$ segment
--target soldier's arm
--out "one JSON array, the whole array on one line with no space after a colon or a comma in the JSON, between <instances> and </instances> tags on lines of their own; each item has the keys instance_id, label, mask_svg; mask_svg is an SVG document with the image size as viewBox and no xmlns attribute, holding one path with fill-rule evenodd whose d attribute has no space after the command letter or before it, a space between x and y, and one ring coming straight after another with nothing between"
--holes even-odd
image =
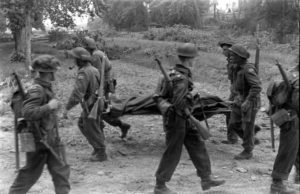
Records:
<instances>
[{"instance_id":1,"label":"soldier's arm","mask_svg":"<svg viewBox=\"0 0 300 194\"><path fill-rule=\"evenodd\" d=\"M180 76L173 79L173 96L172 100L174 108L181 111L185 111L183 110L188 107L187 104L186 96L188 93L188 85L187 80Z\"/></svg>"},{"instance_id":2,"label":"soldier's arm","mask_svg":"<svg viewBox=\"0 0 300 194\"><path fill-rule=\"evenodd\" d=\"M38 86L32 86L35 87L29 90L28 90L26 98L24 102L23 103L23 114L25 119L28 120L38 120L48 115L51 111L51 110L48 104L46 104L42 105L44 92L42 87L37 85Z\"/></svg>"},{"instance_id":3,"label":"soldier's arm","mask_svg":"<svg viewBox=\"0 0 300 194\"><path fill-rule=\"evenodd\" d=\"M66 109L69 110L81 102L87 90L88 86L88 76L83 72L79 72L76 79L74 88L72 92L70 97L66 106Z\"/></svg>"},{"instance_id":4,"label":"soldier's arm","mask_svg":"<svg viewBox=\"0 0 300 194\"><path fill-rule=\"evenodd\" d=\"M299 118L299 80L298 80L294 87L291 97L292 99L292 106L293 106L295 111L297 112Z\"/></svg>"},{"instance_id":5,"label":"soldier's arm","mask_svg":"<svg viewBox=\"0 0 300 194\"><path fill-rule=\"evenodd\" d=\"M249 95L248 93L247 100L251 101L256 99L257 95L258 97L262 89L261 87L261 83L259 79L258 75L255 70L254 68L250 67L245 70L245 78L246 78L248 83L250 86Z\"/></svg>"}]
</instances>

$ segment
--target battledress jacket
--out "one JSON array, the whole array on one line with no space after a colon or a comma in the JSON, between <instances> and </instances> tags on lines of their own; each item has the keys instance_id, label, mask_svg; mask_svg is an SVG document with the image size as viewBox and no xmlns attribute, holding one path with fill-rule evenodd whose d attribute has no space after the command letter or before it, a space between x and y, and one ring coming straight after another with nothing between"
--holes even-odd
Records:
<instances>
[{"instance_id":1,"label":"battledress jacket","mask_svg":"<svg viewBox=\"0 0 300 194\"><path fill-rule=\"evenodd\" d=\"M27 122L28 128L34 135L36 141L41 139L46 140L49 145L55 145L59 142L59 138L57 128L56 114L55 111L51 110L47 103L55 96L53 92L51 87L51 83L42 80L37 77L32 85L28 88L23 105L23 110L22 108L24 118Z\"/></svg>"},{"instance_id":2,"label":"battledress jacket","mask_svg":"<svg viewBox=\"0 0 300 194\"><path fill-rule=\"evenodd\" d=\"M75 82L74 88L66 106L66 109L69 110L76 105L82 102L84 102L89 109L91 109L93 105L96 100L96 94L99 88L100 82L100 75L98 70L89 63L88 64L84 66L79 68L77 76ZM85 109L85 106L81 108Z\"/></svg>"}]
</instances>

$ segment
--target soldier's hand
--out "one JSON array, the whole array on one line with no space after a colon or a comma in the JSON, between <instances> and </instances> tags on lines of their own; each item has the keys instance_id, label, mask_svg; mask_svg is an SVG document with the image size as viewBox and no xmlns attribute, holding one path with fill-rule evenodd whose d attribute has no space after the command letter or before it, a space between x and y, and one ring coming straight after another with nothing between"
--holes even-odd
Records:
<instances>
[{"instance_id":1,"label":"soldier's hand","mask_svg":"<svg viewBox=\"0 0 300 194\"><path fill-rule=\"evenodd\" d=\"M61 102L56 99L52 99L48 102L48 106L49 106L51 110L57 110L62 107L60 106L62 105Z\"/></svg>"},{"instance_id":2,"label":"soldier's hand","mask_svg":"<svg viewBox=\"0 0 300 194\"><path fill-rule=\"evenodd\" d=\"M243 102L241 106L242 113L243 112L247 112L251 106L251 102L248 100L247 100Z\"/></svg>"}]
</instances>

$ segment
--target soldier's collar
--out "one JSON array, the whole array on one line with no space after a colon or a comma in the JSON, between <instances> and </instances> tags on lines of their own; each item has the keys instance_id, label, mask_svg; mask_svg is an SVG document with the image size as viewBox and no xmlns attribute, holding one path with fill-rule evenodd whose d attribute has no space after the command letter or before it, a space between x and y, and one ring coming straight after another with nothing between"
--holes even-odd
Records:
<instances>
[{"instance_id":1,"label":"soldier's collar","mask_svg":"<svg viewBox=\"0 0 300 194\"><path fill-rule=\"evenodd\" d=\"M43 80L39 78L36 78L34 81L35 84L38 84L44 87L51 89L52 85L51 83Z\"/></svg>"},{"instance_id":2,"label":"soldier's collar","mask_svg":"<svg viewBox=\"0 0 300 194\"><path fill-rule=\"evenodd\" d=\"M176 64L174 68L174 70L175 70L185 75L189 75L187 76L191 77L191 72L189 68L181 64Z\"/></svg>"}]
</instances>

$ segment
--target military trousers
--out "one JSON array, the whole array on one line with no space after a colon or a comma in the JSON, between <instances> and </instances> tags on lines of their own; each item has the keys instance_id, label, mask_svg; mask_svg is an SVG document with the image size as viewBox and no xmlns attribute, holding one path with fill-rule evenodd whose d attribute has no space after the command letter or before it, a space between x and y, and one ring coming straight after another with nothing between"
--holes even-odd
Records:
<instances>
[{"instance_id":1,"label":"military trousers","mask_svg":"<svg viewBox=\"0 0 300 194\"><path fill-rule=\"evenodd\" d=\"M299 172L299 120L300 119L296 118L293 120L285 123L281 126L280 127L280 141L277 155L274 164L273 168L272 175L271 175L273 179L280 179L284 180L288 179L288 177L290 173L293 166L294 164L295 166L297 171Z\"/></svg>"},{"instance_id":2,"label":"military trousers","mask_svg":"<svg viewBox=\"0 0 300 194\"><path fill-rule=\"evenodd\" d=\"M234 130L233 128L229 128L230 116L230 114L226 114L225 116L226 116L227 133L227 140L230 141L236 141L238 140L238 136ZM234 101L235 94L234 96L233 92L230 92L230 94L228 100L230 101Z\"/></svg>"},{"instance_id":3,"label":"military trousers","mask_svg":"<svg viewBox=\"0 0 300 194\"><path fill-rule=\"evenodd\" d=\"M60 149L62 148L53 146L54 150L60 158L55 157L49 150L42 145L38 145L40 143L37 143L37 151L35 152L30 152L26 153L26 165L20 169L16 178L9 191L9 194L23 194L27 193L30 189L36 182L42 174L44 166L46 164L53 181L55 189L55 194L68 194L70 190L69 178L70 174L70 167L66 163L64 150Z\"/></svg>"},{"instance_id":4,"label":"military trousers","mask_svg":"<svg viewBox=\"0 0 300 194\"><path fill-rule=\"evenodd\" d=\"M166 136L166 148L160 161L159 166L156 172L156 179L162 182L169 182L180 160L181 155L183 146L184 145L197 171L198 176L204 179L208 177L211 173L211 165L204 141L200 139L199 132L192 128L190 124L187 119L180 116L171 109L164 118L166 122L165 128Z\"/></svg>"},{"instance_id":5,"label":"military trousers","mask_svg":"<svg viewBox=\"0 0 300 194\"><path fill-rule=\"evenodd\" d=\"M255 135L254 129L254 125L257 112L257 106L254 106L252 102L251 107L245 112L242 111L240 106L235 104L233 105L232 110L230 115L230 119L228 128L231 130L234 130L243 141L242 145L245 151L251 152L254 148L254 133Z\"/></svg>"},{"instance_id":6,"label":"military trousers","mask_svg":"<svg viewBox=\"0 0 300 194\"><path fill-rule=\"evenodd\" d=\"M78 122L78 126L81 132L86 138L90 144L93 148L96 154L103 154L105 151L105 138L103 130L100 126L100 118L96 119L89 119L85 113L84 111L79 118Z\"/></svg>"}]
</instances>

